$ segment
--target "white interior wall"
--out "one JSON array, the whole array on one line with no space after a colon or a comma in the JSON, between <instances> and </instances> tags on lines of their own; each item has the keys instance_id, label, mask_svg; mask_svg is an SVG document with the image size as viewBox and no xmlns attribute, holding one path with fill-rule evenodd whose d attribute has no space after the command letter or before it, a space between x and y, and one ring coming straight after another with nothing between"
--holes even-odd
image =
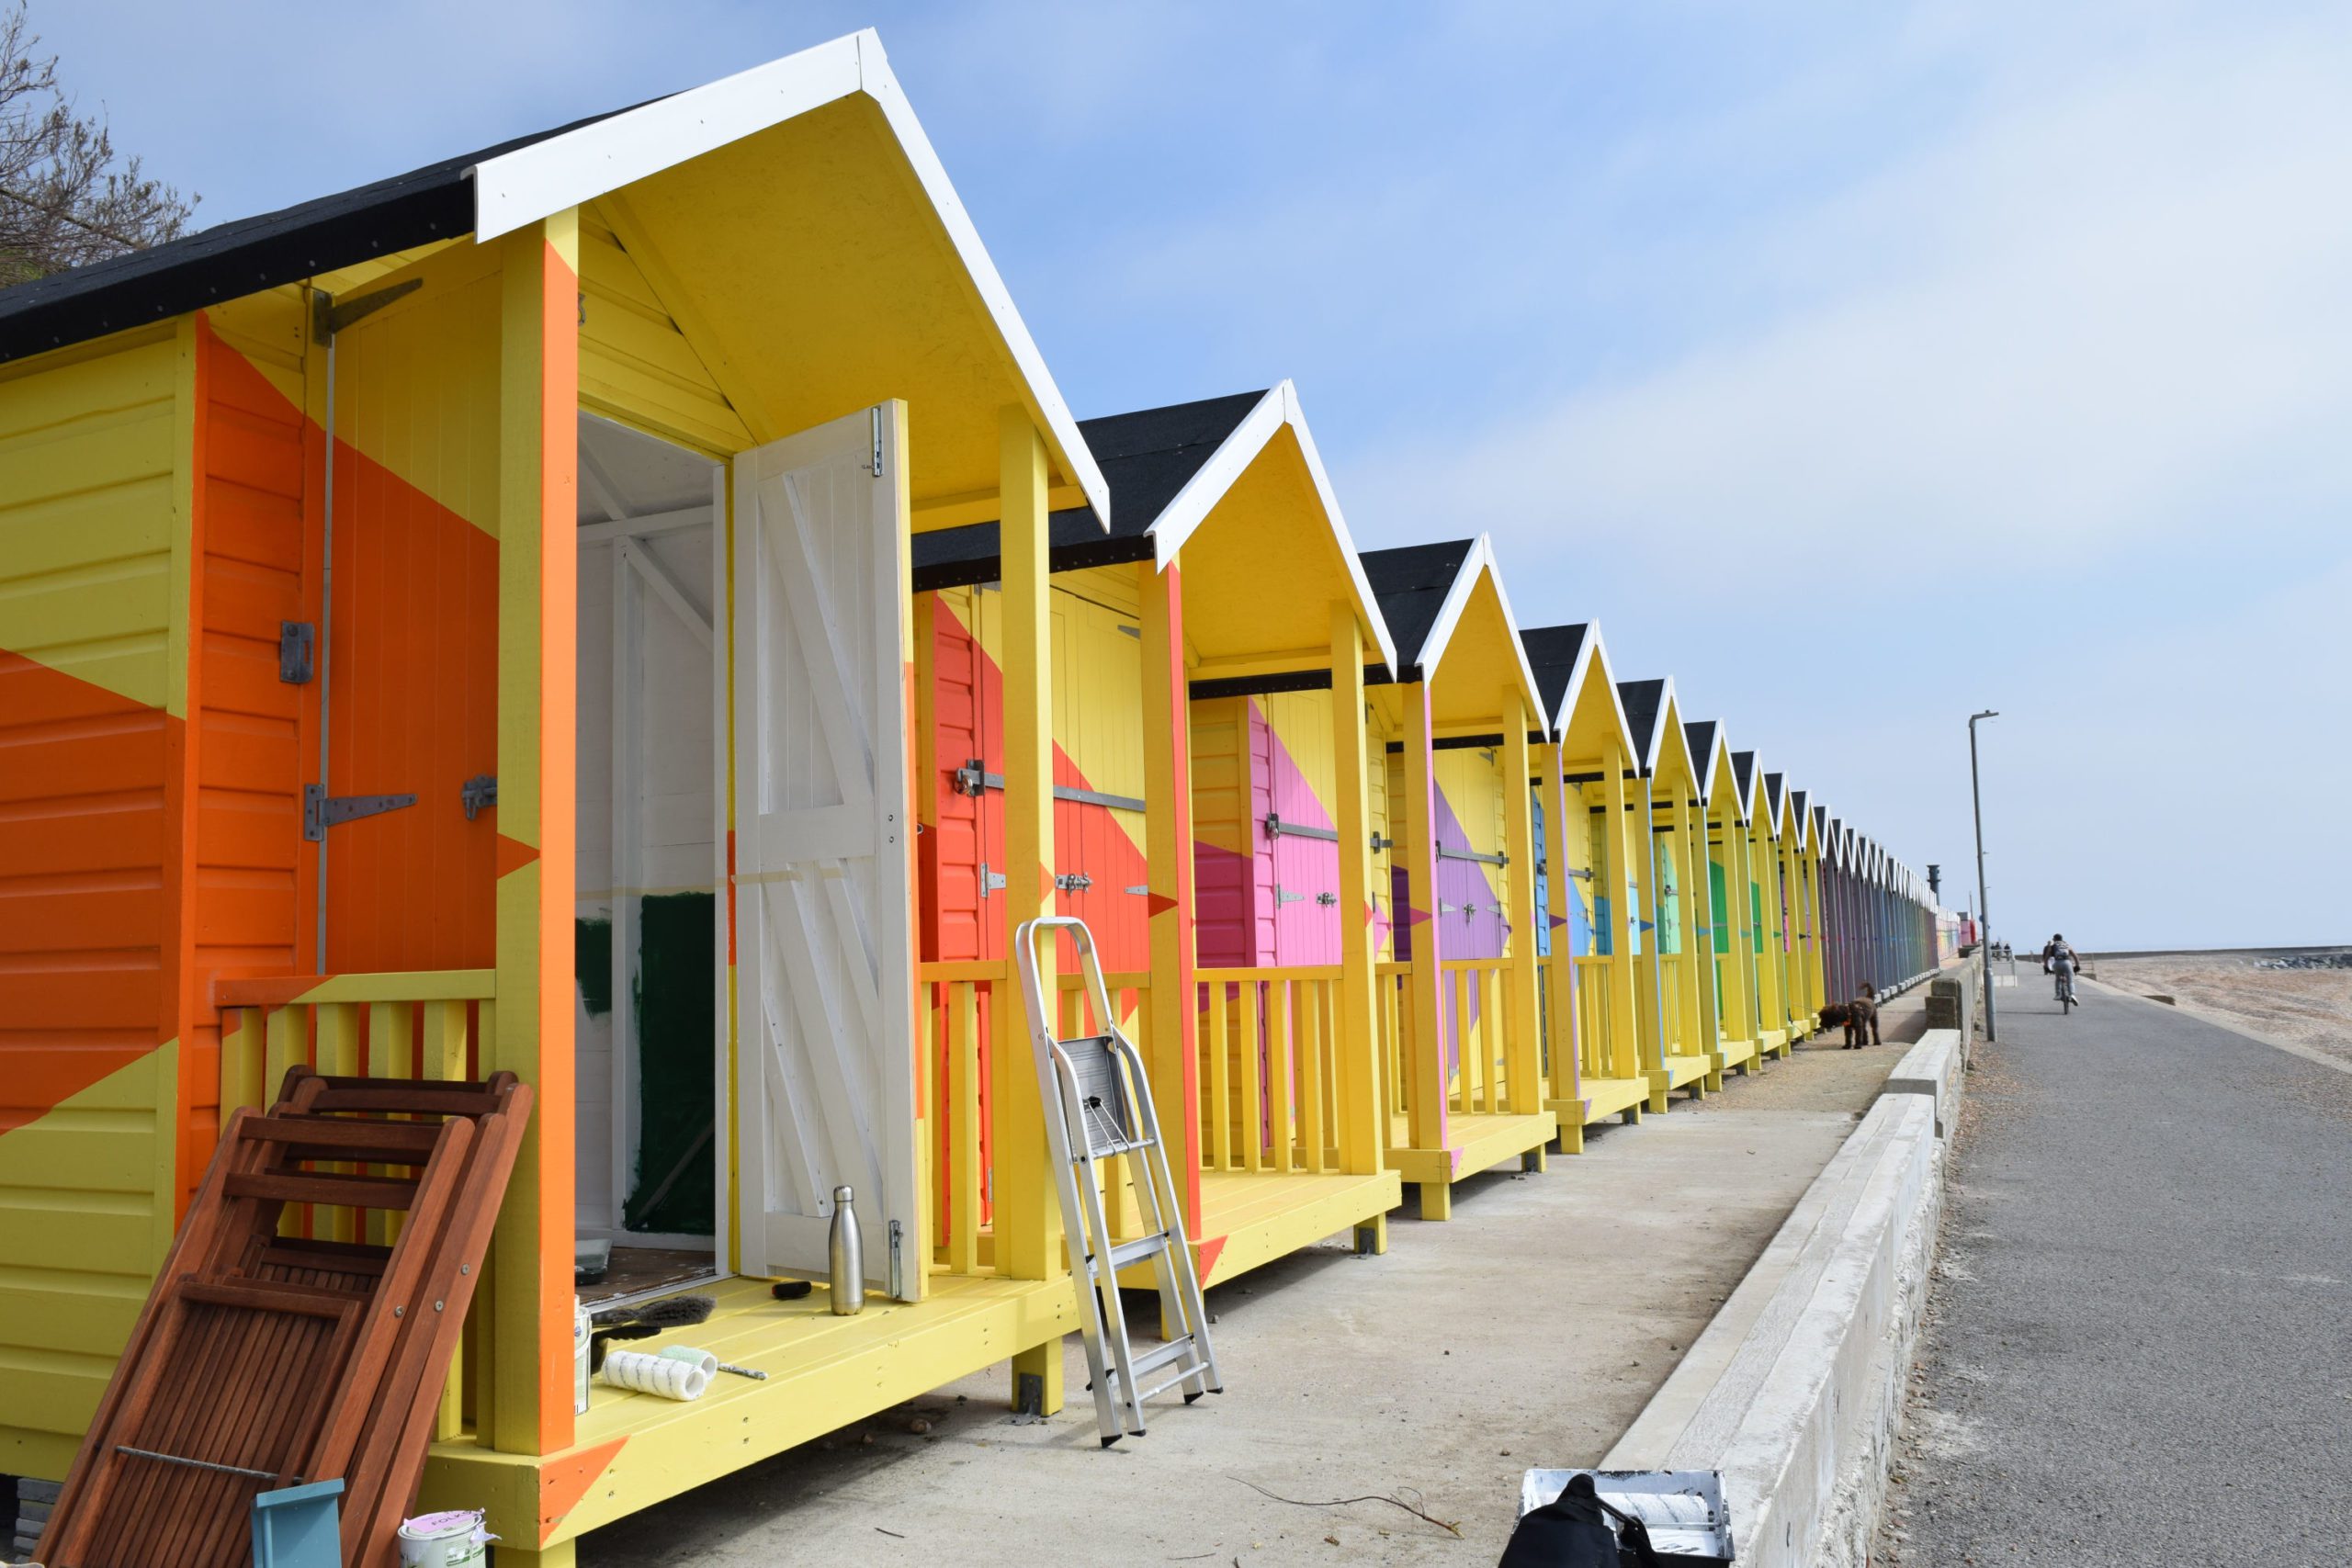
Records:
<instances>
[{"instance_id":1,"label":"white interior wall","mask_svg":"<svg viewBox=\"0 0 2352 1568\"><path fill-rule=\"evenodd\" d=\"M583 531L578 574L577 917L609 921L627 941L629 896L715 890L718 878L713 620L715 554L712 464L699 456L582 415L580 522ZM615 953L612 1012L592 1017L575 990L577 1103L575 1177L580 1235L619 1235L621 1199L636 1147L626 1111L616 1137L616 1049L631 991L628 953ZM616 696L629 697L634 735L616 757ZM632 787L628 803L616 813L616 761ZM640 533L630 519L658 519ZM616 665L616 644L622 638L628 653ZM616 621L616 594L626 600Z\"/></svg>"}]
</instances>

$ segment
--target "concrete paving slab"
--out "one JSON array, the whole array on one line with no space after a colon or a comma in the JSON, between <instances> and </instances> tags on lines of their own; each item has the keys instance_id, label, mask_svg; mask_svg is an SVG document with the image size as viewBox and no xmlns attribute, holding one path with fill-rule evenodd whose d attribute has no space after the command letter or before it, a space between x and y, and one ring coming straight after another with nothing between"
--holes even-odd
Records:
<instances>
[{"instance_id":1,"label":"concrete paving slab","mask_svg":"<svg viewBox=\"0 0 2352 1568\"><path fill-rule=\"evenodd\" d=\"M1067 1342L1069 1408L1043 1425L1009 1422L1001 1376L980 1377L702 1488L583 1540L582 1563L1058 1563L1493 1562L1508 1535L1525 1468L1594 1464L1643 1407L1871 1104L1904 1046L1849 1052L1810 1048L1702 1103L1589 1134L1586 1155L1553 1157L1546 1175L1489 1174L1464 1185L1448 1223L1396 1219L1386 1258L1357 1259L1339 1238L1208 1292L1229 1393L1154 1411L1148 1437L1098 1447L1077 1341ZM1460 1527L1460 1538L1385 1501L1321 1506L1359 1497L1396 1497Z\"/></svg>"}]
</instances>

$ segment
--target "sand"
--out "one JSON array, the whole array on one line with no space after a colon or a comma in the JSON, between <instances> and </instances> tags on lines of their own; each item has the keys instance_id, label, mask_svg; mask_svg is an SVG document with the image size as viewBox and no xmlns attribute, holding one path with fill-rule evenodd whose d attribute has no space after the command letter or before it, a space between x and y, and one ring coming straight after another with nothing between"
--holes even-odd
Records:
<instances>
[{"instance_id":1,"label":"sand","mask_svg":"<svg viewBox=\"0 0 2352 1568\"><path fill-rule=\"evenodd\" d=\"M2100 982L2143 996L2172 997L2175 1002L2266 1034L2316 1048L2352 1062L2352 970L2265 970L2255 967L2258 955L2183 955L2157 957L2091 959L2086 973ZM2018 962L2020 986L2038 980L2038 966L2020 954Z\"/></svg>"}]
</instances>

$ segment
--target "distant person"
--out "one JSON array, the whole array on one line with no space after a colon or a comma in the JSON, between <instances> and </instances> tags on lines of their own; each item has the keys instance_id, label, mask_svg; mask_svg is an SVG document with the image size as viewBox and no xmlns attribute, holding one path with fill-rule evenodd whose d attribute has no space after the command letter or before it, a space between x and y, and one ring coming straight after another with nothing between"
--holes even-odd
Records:
<instances>
[{"instance_id":1,"label":"distant person","mask_svg":"<svg viewBox=\"0 0 2352 1568\"><path fill-rule=\"evenodd\" d=\"M2072 1005L2079 1005L2080 998L2074 982L2080 962L2078 955L2061 934L2054 933L2042 953L2045 973L2055 976L2055 991Z\"/></svg>"},{"instance_id":2,"label":"distant person","mask_svg":"<svg viewBox=\"0 0 2352 1568\"><path fill-rule=\"evenodd\" d=\"M1882 1044L1874 987L1867 982L1859 987L1855 998L1848 1005L1845 1024L1845 1049L1859 1049L1867 1044Z\"/></svg>"}]
</instances>

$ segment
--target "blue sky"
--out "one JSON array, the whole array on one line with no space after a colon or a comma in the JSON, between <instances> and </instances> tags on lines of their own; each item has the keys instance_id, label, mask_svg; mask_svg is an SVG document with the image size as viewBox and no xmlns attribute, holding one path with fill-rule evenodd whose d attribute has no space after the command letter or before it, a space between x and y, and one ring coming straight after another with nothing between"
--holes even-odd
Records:
<instances>
[{"instance_id":1,"label":"blue sky","mask_svg":"<svg viewBox=\"0 0 2352 1568\"><path fill-rule=\"evenodd\" d=\"M2062 929L2087 947L2347 942L2352 846L2344 801L2352 709L2352 17L2346 6L2167 4L1048 5L419 4L338 16L273 2L229 8L35 0L32 17L79 92L160 175L202 192L207 222L271 208L735 70L873 24L1072 406L1086 416L1295 379L1353 529L1366 547L1488 530L1528 622L1599 617L1623 678L1673 673L1688 705L1918 866L1940 861L1973 904L1965 716L1993 706L1984 761L1993 902L2015 939Z\"/></svg>"}]
</instances>

